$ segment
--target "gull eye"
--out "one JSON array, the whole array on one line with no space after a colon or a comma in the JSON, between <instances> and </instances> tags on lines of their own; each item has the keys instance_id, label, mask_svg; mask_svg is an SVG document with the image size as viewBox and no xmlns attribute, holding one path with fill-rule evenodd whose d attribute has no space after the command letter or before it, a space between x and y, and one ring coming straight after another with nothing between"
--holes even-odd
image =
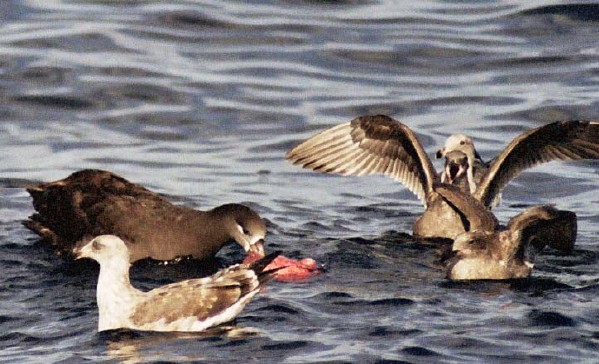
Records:
<instances>
[{"instance_id":1,"label":"gull eye","mask_svg":"<svg viewBox=\"0 0 599 364\"><path fill-rule=\"evenodd\" d=\"M102 246L102 244L101 244L96 240L95 240L92 242L92 246L93 250L100 250Z\"/></svg>"},{"instance_id":2,"label":"gull eye","mask_svg":"<svg viewBox=\"0 0 599 364\"><path fill-rule=\"evenodd\" d=\"M466 144L466 143L463 139L461 142L460 140L460 145L462 145Z\"/></svg>"}]
</instances>

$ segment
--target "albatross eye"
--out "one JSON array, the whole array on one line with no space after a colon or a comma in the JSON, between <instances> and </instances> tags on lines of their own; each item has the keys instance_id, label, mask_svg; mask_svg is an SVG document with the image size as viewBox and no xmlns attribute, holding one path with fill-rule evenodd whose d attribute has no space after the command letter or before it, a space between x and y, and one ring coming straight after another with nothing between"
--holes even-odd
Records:
<instances>
[{"instance_id":1,"label":"albatross eye","mask_svg":"<svg viewBox=\"0 0 599 364\"><path fill-rule=\"evenodd\" d=\"M460 145L462 145L466 144L466 143L463 139L461 142L460 140Z\"/></svg>"},{"instance_id":2,"label":"albatross eye","mask_svg":"<svg viewBox=\"0 0 599 364\"><path fill-rule=\"evenodd\" d=\"M245 235L249 235L250 234L249 230L240 224L238 223L237 225L237 229L243 234Z\"/></svg>"}]
</instances>

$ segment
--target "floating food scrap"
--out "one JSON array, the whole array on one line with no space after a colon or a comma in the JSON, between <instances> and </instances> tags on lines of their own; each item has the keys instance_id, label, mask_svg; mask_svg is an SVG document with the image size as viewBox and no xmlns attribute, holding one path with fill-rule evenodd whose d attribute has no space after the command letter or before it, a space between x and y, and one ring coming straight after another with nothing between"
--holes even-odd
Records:
<instances>
[{"instance_id":1,"label":"floating food scrap","mask_svg":"<svg viewBox=\"0 0 599 364\"><path fill-rule=\"evenodd\" d=\"M275 280L284 281L288 282L302 280L306 279L314 275L319 273L317 262L311 258L304 258L300 260L296 260L280 255L279 255L265 268L265 272L272 269L279 269L276 273ZM242 263L249 264L261 258L261 256L251 251Z\"/></svg>"}]
</instances>

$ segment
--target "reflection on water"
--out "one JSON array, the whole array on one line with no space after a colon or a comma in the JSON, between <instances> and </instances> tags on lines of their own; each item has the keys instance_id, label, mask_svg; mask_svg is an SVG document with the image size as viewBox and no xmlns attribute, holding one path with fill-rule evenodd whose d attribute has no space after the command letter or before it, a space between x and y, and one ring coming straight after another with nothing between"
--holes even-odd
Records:
<instances>
[{"instance_id":1,"label":"reflection on water","mask_svg":"<svg viewBox=\"0 0 599 364\"><path fill-rule=\"evenodd\" d=\"M0 267L0 359L8 361L190 361L229 362L235 360L274 362L481 361L588 361L597 352L597 310L593 303L597 293L599 252L594 241L598 225L597 163L552 163L524 173L504 190L502 204L494 211L503 223L529 206L546 202L579 214L577 249L570 257L551 251L539 256L532 279L525 282L456 284L446 281L438 262L440 247L417 244L406 234L424 209L408 190L385 177L344 178L310 173L287 164L284 153L311 134L363 114L387 113L411 126L430 153L438 149L450 133L463 132L472 135L484 160L492 159L515 136L532 127L562 119L599 119L597 5L589 2L551 5L544 2L454 3L431 1L401 4L382 1L221 2L95 1L26 1L0 3ZM326 266L326 272L304 283L273 283L244 310L234 325L237 329L257 328L258 334L245 337L127 333L98 335L95 296L97 267L64 262L20 225L33 208L23 187L30 183L60 179L80 168L107 169L164 194L177 203L204 209L228 202L247 202L268 220L268 246L294 258L310 256ZM132 269L132 283L142 288L206 272L191 265L179 268L140 266ZM233 264L242 254L232 245L219 254L218 265Z\"/></svg>"},{"instance_id":2,"label":"reflection on water","mask_svg":"<svg viewBox=\"0 0 599 364\"><path fill-rule=\"evenodd\" d=\"M183 362L201 361L207 359L202 353L192 349L196 341L206 341L216 343L225 340L243 340L259 334L259 330L248 328L239 328L232 326L224 325L198 333L149 333L119 330L100 333L99 336L105 344L107 349L106 354L108 359L113 359L125 364L145 363L157 360ZM177 341L177 346L181 349L177 352L172 352L168 346ZM183 350L180 348L188 348Z\"/></svg>"}]
</instances>

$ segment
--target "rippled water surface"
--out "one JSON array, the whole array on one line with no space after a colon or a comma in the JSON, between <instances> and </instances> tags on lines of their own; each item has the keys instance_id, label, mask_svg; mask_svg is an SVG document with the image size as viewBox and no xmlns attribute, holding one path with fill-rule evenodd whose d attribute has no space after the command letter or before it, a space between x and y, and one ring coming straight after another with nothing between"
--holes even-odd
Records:
<instances>
[{"instance_id":1,"label":"rippled water surface","mask_svg":"<svg viewBox=\"0 0 599 364\"><path fill-rule=\"evenodd\" d=\"M181 1L168 6L159 1L6 0L0 6L0 360L16 362L147 361L266 362L436 362L540 360L556 362L593 361L599 348L599 247L599 193L598 162L552 163L524 173L504 190L502 205L494 210L502 223L532 204L548 203L577 212L579 221L577 248L571 257L548 251L539 256L532 279L524 282L455 284L447 281L438 262L438 248L414 242L406 233L423 209L412 193L388 178L327 176L295 168L284 160L285 151L317 131L364 114L387 113L413 127L431 156L449 134L461 131L473 136L484 159L490 159L523 130L561 119L599 119L599 6L591 3L494 2L296 1ZM248 305L233 325L242 333L189 335L128 332L97 334L96 264L62 261L20 224L33 211L25 184L62 178L81 168L105 168L164 194L177 203L205 209L231 201L249 203L269 222L268 248L283 250L288 257L314 257L327 271L305 282L274 282ZM158 267L150 262L132 268L133 285L143 288L207 273L195 262ZM232 245L219 253L218 265L240 261L242 254Z\"/></svg>"}]
</instances>

